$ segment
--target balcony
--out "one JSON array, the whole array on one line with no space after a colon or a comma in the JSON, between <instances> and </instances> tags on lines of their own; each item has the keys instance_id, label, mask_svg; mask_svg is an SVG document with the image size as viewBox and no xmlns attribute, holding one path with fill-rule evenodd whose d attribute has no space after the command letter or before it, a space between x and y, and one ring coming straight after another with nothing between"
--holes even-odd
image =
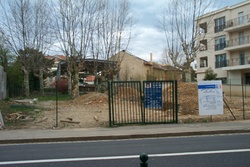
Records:
<instances>
[{"instance_id":1,"label":"balcony","mask_svg":"<svg viewBox=\"0 0 250 167\"><path fill-rule=\"evenodd\" d=\"M236 18L229 20L226 22L226 26L224 30L226 32L242 31L243 30L250 27L250 14L246 15L245 15L241 17Z\"/></svg>"},{"instance_id":2,"label":"balcony","mask_svg":"<svg viewBox=\"0 0 250 167\"><path fill-rule=\"evenodd\" d=\"M250 56L242 58L235 58L227 60L227 66L225 66L221 69L226 70L239 70L246 69L250 69Z\"/></svg>"},{"instance_id":3,"label":"balcony","mask_svg":"<svg viewBox=\"0 0 250 167\"><path fill-rule=\"evenodd\" d=\"M234 51L242 49L250 48L250 35L248 36L246 36L238 38L232 39L227 41L227 45L226 46L224 49L224 50L229 51Z\"/></svg>"}]
</instances>

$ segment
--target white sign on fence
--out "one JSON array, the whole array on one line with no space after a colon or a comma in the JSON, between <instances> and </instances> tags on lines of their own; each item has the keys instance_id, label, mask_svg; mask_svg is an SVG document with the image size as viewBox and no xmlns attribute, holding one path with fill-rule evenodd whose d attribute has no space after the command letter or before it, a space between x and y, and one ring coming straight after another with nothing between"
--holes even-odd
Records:
<instances>
[{"instance_id":1,"label":"white sign on fence","mask_svg":"<svg viewBox=\"0 0 250 167\"><path fill-rule=\"evenodd\" d=\"M199 81L198 84L198 91L199 109L199 115L212 115L223 114L223 100L222 87L222 83L219 79L218 81Z\"/></svg>"},{"instance_id":2,"label":"white sign on fence","mask_svg":"<svg viewBox=\"0 0 250 167\"><path fill-rule=\"evenodd\" d=\"M0 129L4 126L4 122L2 117L1 110L0 112Z\"/></svg>"}]
</instances>

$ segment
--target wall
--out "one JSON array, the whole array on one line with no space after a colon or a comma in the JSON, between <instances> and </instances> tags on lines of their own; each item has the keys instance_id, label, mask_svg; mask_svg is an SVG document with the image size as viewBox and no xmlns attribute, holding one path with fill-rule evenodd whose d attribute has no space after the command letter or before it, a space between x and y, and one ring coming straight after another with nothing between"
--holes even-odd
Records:
<instances>
[{"instance_id":1,"label":"wall","mask_svg":"<svg viewBox=\"0 0 250 167\"><path fill-rule=\"evenodd\" d=\"M223 92L224 92L226 96L242 96L242 85L235 85L223 84L222 89L223 87ZM243 88L244 96L249 97L250 97L250 85L243 85Z\"/></svg>"},{"instance_id":2,"label":"wall","mask_svg":"<svg viewBox=\"0 0 250 167\"><path fill-rule=\"evenodd\" d=\"M241 84L242 76L241 75L241 71L237 70L235 71L229 71L228 74L228 82L230 82L232 84ZM232 78L234 79L229 79Z\"/></svg>"},{"instance_id":3,"label":"wall","mask_svg":"<svg viewBox=\"0 0 250 167\"><path fill-rule=\"evenodd\" d=\"M6 80L7 80L6 76L6 72L3 71L3 67L1 65L0 68L0 100L7 98L6 97Z\"/></svg>"},{"instance_id":4,"label":"wall","mask_svg":"<svg viewBox=\"0 0 250 167\"><path fill-rule=\"evenodd\" d=\"M124 81L145 80L147 79L147 75L148 73L150 74L152 70L152 65L146 65L144 64L145 60L141 59L138 57L132 55L122 51L115 55L116 56L111 57L111 60L116 61L120 61L120 67L119 76L119 80Z\"/></svg>"}]
</instances>

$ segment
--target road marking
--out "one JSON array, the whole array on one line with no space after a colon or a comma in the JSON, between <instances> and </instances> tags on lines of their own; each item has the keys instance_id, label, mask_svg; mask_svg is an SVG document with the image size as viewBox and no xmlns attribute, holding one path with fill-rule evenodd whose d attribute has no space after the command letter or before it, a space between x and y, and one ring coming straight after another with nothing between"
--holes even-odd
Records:
<instances>
[{"instance_id":1,"label":"road marking","mask_svg":"<svg viewBox=\"0 0 250 167\"><path fill-rule=\"evenodd\" d=\"M0 165L22 164L40 163L59 162L64 162L83 161L102 160L110 160L125 159L129 159L138 158L139 160L139 155L129 155L125 156L119 156L101 157L97 157L79 158L75 158L57 159L53 159L35 160L26 160L14 161L10 161L0 162ZM208 151L189 152L178 153L174 153L156 154L148 154L149 158L154 157L163 157L178 156L195 155L214 154L233 153L246 152L250 152L250 149L237 149L233 150L226 150Z\"/></svg>"}]
</instances>

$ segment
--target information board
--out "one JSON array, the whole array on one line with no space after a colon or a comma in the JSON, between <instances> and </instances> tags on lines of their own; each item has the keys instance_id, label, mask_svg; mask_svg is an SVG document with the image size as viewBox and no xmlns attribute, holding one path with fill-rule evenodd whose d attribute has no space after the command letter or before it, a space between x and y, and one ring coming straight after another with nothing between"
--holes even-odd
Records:
<instances>
[{"instance_id":1,"label":"information board","mask_svg":"<svg viewBox=\"0 0 250 167\"><path fill-rule=\"evenodd\" d=\"M144 89L145 95L145 108L162 108L162 83L160 82L145 82L145 91Z\"/></svg>"},{"instance_id":2,"label":"information board","mask_svg":"<svg viewBox=\"0 0 250 167\"><path fill-rule=\"evenodd\" d=\"M223 100L222 87L222 83L219 79L218 81L199 81L198 84L198 92L199 110L199 115L212 115L223 114Z\"/></svg>"}]
</instances>

